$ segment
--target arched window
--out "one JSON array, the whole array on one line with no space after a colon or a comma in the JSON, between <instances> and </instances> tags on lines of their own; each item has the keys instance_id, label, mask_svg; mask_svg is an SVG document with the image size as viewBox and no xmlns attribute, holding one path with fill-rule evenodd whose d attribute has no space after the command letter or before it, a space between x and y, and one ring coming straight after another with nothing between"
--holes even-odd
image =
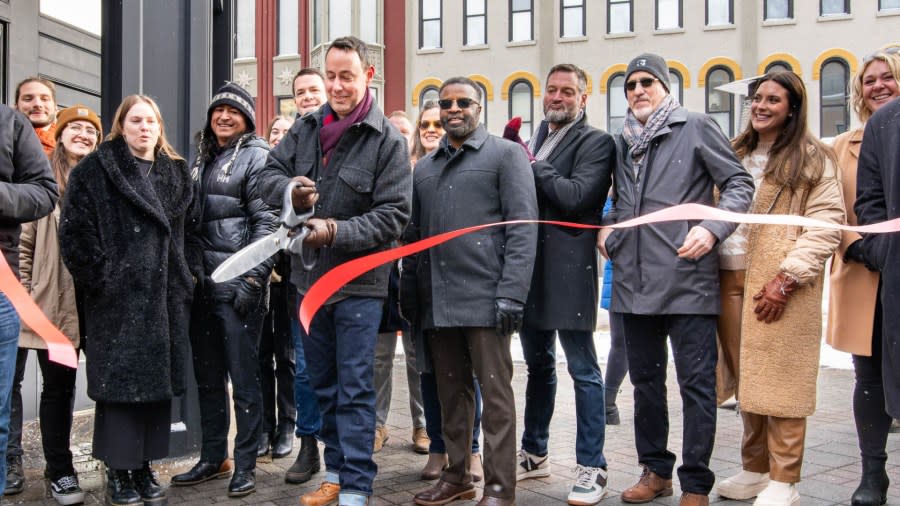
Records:
<instances>
[{"instance_id":1,"label":"arched window","mask_svg":"<svg viewBox=\"0 0 900 506\"><path fill-rule=\"evenodd\" d=\"M487 91L484 85L479 82L475 82L479 88L481 96L480 102L481 106L480 122L487 128Z\"/></svg>"},{"instance_id":2,"label":"arched window","mask_svg":"<svg viewBox=\"0 0 900 506\"><path fill-rule=\"evenodd\" d=\"M683 104L683 81L682 76L680 72L674 69L670 68L669 70L670 90L670 94L677 99L679 103Z\"/></svg>"},{"instance_id":3,"label":"arched window","mask_svg":"<svg viewBox=\"0 0 900 506\"><path fill-rule=\"evenodd\" d=\"M767 73L773 71L793 71L791 65L786 62L780 60L776 60L768 64L764 71Z\"/></svg>"},{"instance_id":4,"label":"arched window","mask_svg":"<svg viewBox=\"0 0 900 506\"><path fill-rule=\"evenodd\" d=\"M717 87L730 82L734 80L732 71L726 67L720 66L716 66L709 70L706 77L706 113L713 117L722 129L722 130L730 139L734 134L734 114L733 95L727 92L716 90Z\"/></svg>"},{"instance_id":5,"label":"arched window","mask_svg":"<svg viewBox=\"0 0 900 506\"><path fill-rule=\"evenodd\" d=\"M439 89L434 86L428 86L421 91L419 103L421 107L424 103L429 100L438 100L439 96Z\"/></svg>"},{"instance_id":6,"label":"arched window","mask_svg":"<svg viewBox=\"0 0 900 506\"><path fill-rule=\"evenodd\" d=\"M517 116L522 117L522 124L520 132L520 137L525 141L531 138L533 126L533 90L531 84L525 80L517 80L511 84L509 91L509 118Z\"/></svg>"},{"instance_id":7,"label":"arched window","mask_svg":"<svg viewBox=\"0 0 900 506\"><path fill-rule=\"evenodd\" d=\"M841 58L832 58L824 62L821 68L820 83L820 137L832 137L844 132L848 129L850 120L849 116L847 86L849 75L849 65Z\"/></svg>"},{"instance_id":8,"label":"arched window","mask_svg":"<svg viewBox=\"0 0 900 506\"><path fill-rule=\"evenodd\" d=\"M607 129L609 133L619 133L622 129L627 109L627 101L624 88L625 82L625 78L623 73L618 73L609 78L607 89Z\"/></svg>"}]
</instances>

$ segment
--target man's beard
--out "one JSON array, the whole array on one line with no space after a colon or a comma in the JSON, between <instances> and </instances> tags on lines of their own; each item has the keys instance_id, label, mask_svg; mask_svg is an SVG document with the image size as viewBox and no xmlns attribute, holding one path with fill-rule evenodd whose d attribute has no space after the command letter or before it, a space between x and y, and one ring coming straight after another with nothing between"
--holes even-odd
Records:
<instances>
[{"instance_id":1,"label":"man's beard","mask_svg":"<svg viewBox=\"0 0 900 506\"><path fill-rule=\"evenodd\" d=\"M442 122L445 131L450 138L457 139L466 139L473 132L477 129L478 123L478 118L472 116L468 117L464 117L462 125L452 126L443 121Z\"/></svg>"},{"instance_id":2,"label":"man's beard","mask_svg":"<svg viewBox=\"0 0 900 506\"><path fill-rule=\"evenodd\" d=\"M562 110L549 110L545 112L545 118L549 123L564 125L572 122L577 117L579 110L577 109L566 109Z\"/></svg>"}]
</instances>

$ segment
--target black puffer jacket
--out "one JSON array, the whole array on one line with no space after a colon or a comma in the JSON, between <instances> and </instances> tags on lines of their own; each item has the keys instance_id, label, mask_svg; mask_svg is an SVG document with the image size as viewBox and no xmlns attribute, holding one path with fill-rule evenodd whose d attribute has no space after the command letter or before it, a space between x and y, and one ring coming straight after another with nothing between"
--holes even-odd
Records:
<instances>
[{"instance_id":1,"label":"black puffer jacket","mask_svg":"<svg viewBox=\"0 0 900 506\"><path fill-rule=\"evenodd\" d=\"M240 249L276 230L278 226L277 211L263 201L257 187L258 172L264 167L269 149L268 144L260 137L254 135L223 149L207 162L201 157L195 164L195 177L199 177L203 204L203 214L201 230L204 269L207 277L225 260ZM225 283L213 283L210 279L206 284L207 288L213 290L217 300L230 301L241 276ZM253 277L263 282L267 281L275 261L273 257L243 275Z\"/></svg>"}]
</instances>

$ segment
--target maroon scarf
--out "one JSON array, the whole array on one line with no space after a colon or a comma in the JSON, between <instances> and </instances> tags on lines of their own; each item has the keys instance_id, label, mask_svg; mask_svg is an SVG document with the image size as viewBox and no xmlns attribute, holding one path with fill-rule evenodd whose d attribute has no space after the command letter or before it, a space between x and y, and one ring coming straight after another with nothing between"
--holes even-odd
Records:
<instances>
[{"instance_id":1,"label":"maroon scarf","mask_svg":"<svg viewBox=\"0 0 900 506\"><path fill-rule=\"evenodd\" d=\"M324 113L323 125L320 130L320 140L323 156L323 160L326 167L330 158L330 154L336 146L343 135L350 126L357 123L367 116L370 110L373 102L370 92L367 87L364 98L354 109L352 112L342 119L338 119L330 105L326 103Z\"/></svg>"}]
</instances>

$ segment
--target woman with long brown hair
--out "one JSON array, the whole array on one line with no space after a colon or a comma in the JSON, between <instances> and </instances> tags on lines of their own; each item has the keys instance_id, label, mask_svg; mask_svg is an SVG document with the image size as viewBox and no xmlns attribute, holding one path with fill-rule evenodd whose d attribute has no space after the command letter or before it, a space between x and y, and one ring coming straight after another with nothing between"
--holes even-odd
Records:
<instances>
[{"instance_id":1,"label":"woman with long brown hair","mask_svg":"<svg viewBox=\"0 0 900 506\"><path fill-rule=\"evenodd\" d=\"M720 255L740 259L746 277L740 327L739 397L744 430L741 452L743 471L717 485L719 494L732 499L756 498L755 505L799 505L799 494L796 485L800 480L807 417L814 413L821 332L821 308L824 264L839 244L840 232L829 229L766 225L743 226L720 246ZM758 79L752 94L749 124L733 143L736 153L756 182L752 213L804 216L834 223L844 223L844 208L832 151L807 131L807 94L801 79L791 71L774 71Z\"/></svg>"},{"instance_id":2,"label":"woman with long brown hair","mask_svg":"<svg viewBox=\"0 0 900 506\"><path fill-rule=\"evenodd\" d=\"M892 419L885 409L885 396L897 397L900 393L882 378L883 341L882 336L882 309L878 295L881 278L877 268L871 265L860 250L862 245L861 234L843 231L840 246L832 262L826 339L832 347L852 354L856 378L853 394L853 410L862 461L862 479L851 499L853 505L885 505L889 480L885 468L887 458L886 445ZM859 128L842 134L835 139L834 146L839 162L848 223L857 225L857 217L853 210L857 192L857 166L865 124L875 111L900 96L900 54L895 46L872 53L863 59L863 64L850 81L853 109L862 124Z\"/></svg>"},{"instance_id":3,"label":"woman with long brown hair","mask_svg":"<svg viewBox=\"0 0 900 506\"><path fill-rule=\"evenodd\" d=\"M82 161L70 175L63 205L59 235L61 255L73 277L82 315L86 340L88 395L96 402L93 439L93 456L105 463L107 470L107 501L114 504L163 503L166 495L151 470L150 461L168 456L172 397L184 393L184 370L188 339L189 310L195 279L200 277L199 251L188 245L200 219L192 179L185 162L167 142L159 108L149 96L133 95L126 97L116 112L108 139Z\"/></svg>"}]
</instances>

